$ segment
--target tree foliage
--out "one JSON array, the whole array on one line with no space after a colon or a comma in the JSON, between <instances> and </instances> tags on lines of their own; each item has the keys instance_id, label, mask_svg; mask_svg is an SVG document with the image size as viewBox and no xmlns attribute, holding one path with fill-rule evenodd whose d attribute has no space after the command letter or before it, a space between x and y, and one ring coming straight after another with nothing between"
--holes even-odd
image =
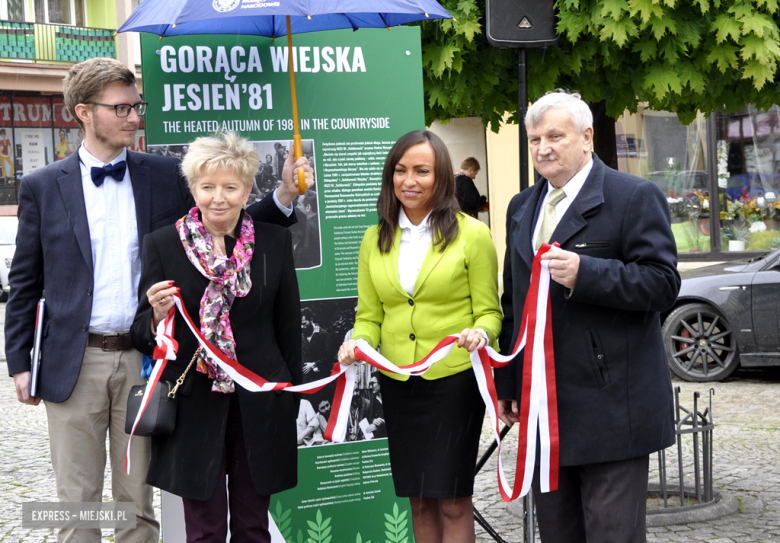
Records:
<instances>
[{"instance_id":1,"label":"tree foliage","mask_svg":"<svg viewBox=\"0 0 780 543\"><path fill-rule=\"evenodd\" d=\"M579 91L587 102L606 102L608 116L618 117L626 108L634 113L638 102L647 102L652 109L676 112L683 123L692 122L698 110L708 113L720 109L735 111L751 103L764 108L780 102L780 89L775 83L780 55L780 0L557 0L559 43L546 49L528 49L528 98L533 101L546 91L561 88ZM511 112L510 122L517 122L517 50L500 50L489 45L484 34L485 0L441 0L442 5L452 13L456 21L431 21L422 24L423 62L426 99L426 122L475 115L481 117L485 125L496 131L505 112Z\"/></svg>"}]
</instances>

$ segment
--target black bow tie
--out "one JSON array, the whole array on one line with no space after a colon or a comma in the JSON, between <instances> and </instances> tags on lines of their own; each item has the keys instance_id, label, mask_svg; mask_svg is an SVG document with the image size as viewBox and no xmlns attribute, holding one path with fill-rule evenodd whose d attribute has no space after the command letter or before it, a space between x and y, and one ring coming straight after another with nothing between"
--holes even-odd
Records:
<instances>
[{"instance_id":1,"label":"black bow tie","mask_svg":"<svg viewBox=\"0 0 780 543\"><path fill-rule=\"evenodd\" d=\"M114 164L110 164L103 167L91 167L91 178L96 187L100 187L103 183L106 176L110 176L117 181L121 181L123 180L126 168L126 161L121 161Z\"/></svg>"}]
</instances>

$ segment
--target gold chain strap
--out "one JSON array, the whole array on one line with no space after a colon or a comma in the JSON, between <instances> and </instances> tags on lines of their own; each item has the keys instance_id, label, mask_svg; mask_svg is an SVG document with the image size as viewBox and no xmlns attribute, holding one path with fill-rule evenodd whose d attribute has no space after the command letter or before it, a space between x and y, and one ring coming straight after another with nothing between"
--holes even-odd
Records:
<instances>
[{"instance_id":1,"label":"gold chain strap","mask_svg":"<svg viewBox=\"0 0 780 543\"><path fill-rule=\"evenodd\" d=\"M168 398L174 398L178 389L184 382L186 375L197 358L201 348L199 347L195 352L189 364L181 376L177 379L176 384L173 388L168 394Z\"/></svg>"}]
</instances>

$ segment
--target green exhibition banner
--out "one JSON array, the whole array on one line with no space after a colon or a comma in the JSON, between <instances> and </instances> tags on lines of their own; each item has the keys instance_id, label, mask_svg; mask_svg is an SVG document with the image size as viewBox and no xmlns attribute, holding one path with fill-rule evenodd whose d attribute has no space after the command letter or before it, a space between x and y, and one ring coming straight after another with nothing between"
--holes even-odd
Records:
<instances>
[{"instance_id":1,"label":"green exhibition banner","mask_svg":"<svg viewBox=\"0 0 780 543\"><path fill-rule=\"evenodd\" d=\"M339 346L351 333L356 307L357 257L364 230L377 222L376 204L385 156L395 141L409 131L424 128L422 68L419 28L398 26L390 31L377 29L345 30L295 35L293 51L303 151L315 170L315 187L295 200L298 223L291 227L302 305L304 381L313 381L329 375ZM222 130L236 131L254 143L262 163L253 186L250 202L268 196L280 181L282 164L292 149L292 109L286 37L272 39L247 36L191 36L162 38L144 34L141 38L143 66L143 95L148 104L145 126L148 153L183 157L191 140ZM408 500L394 496L379 386L372 367L359 367L345 444L327 443L322 436L335 386L303 398L298 418L299 456L298 487L271 498L272 541L329 543L414 542ZM168 542L179 538L163 531Z\"/></svg>"}]
</instances>

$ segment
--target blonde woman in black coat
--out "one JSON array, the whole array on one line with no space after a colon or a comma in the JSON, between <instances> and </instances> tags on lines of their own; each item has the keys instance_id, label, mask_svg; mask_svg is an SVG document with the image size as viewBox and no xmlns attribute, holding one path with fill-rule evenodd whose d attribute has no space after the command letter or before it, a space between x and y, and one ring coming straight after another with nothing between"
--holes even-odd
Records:
<instances>
[{"instance_id":1,"label":"blonde woman in black coat","mask_svg":"<svg viewBox=\"0 0 780 543\"><path fill-rule=\"evenodd\" d=\"M277 226L255 222L243 211L259 161L253 145L234 134L196 139L181 165L197 206L178 222L146 236L143 247L143 267L139 290L142 294L131 333L135 347L149 355L154 349L154 327L167 315L178 287L190 317L212 345L268 381L300 383L302 379L299 295L289 231ZM296 413L298 400L290 393L252 393L242 388L201 352L179 391L176 426L173 434L153 437L147 483L183 497L187 541L225 541L230 513L230 533L241 541L270 542L267 517L270 495L297 485ZM180 343L176 361L170 361L161 379L174 381L182 374L199 345L181 316L177 316L174 337ZM288 159L283 175L292 175L293 161ZM229 504L225 485L228 480Z\"/></svg>"}]
</instances>

